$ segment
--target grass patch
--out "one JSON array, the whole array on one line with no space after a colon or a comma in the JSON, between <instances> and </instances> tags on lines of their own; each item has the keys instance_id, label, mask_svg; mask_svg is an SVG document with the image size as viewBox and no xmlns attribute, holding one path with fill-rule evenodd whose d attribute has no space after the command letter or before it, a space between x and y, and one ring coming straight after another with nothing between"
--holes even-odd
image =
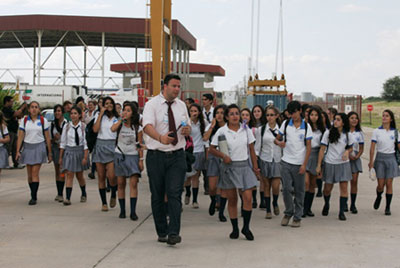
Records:
<instances>
[{"instance_id":1,"label":"grass patch","mask_svg":"<svg viewBox=\"0 0 400 268\"><path fill-rule=\"evenodd\" d=\"M385 109L389 109L393 111L394 115L395 115L396 121L400 119L399 114L400 116L400 102L392 102L380 101L378 102L371 102L367 103L363 102L362 108L362 112L361 125L363 126L375 128L376 128L382 125L381 124L382 113ZM372 124L370 124L370 115L368 110L367 112L367 105L370 105L369 104L373 105L374 109L371 113Z\"/></svg>"}]
</instances>

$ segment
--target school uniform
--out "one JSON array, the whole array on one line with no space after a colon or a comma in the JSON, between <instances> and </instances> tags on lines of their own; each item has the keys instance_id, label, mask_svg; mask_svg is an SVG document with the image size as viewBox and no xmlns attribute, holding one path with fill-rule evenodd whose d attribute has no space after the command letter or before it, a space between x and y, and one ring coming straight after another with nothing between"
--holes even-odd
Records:
<instances>
[{"instance_id":1,"label":"school uniform","mask_svg":"<svg viewBox=\"0 0 400 268\"><path fill-rule=\"evenodd\" d=\"M8 152L6 147L4 143L0 143L0 170L9 166L8 159ZM2 139L9 135L8 129L7 126L0 126L2 129L2 131L0 133Z\"/></svg>"},{"instance_id":2,"label":"school uniform","mask_svg":"<svg viewBox=\"0 0 400 268\"><path fill-rule=\"evenodd\" d=\"M386 130L381 126L373 131L371 139L371 143L372 142L376 143L376 148L377 154L374 163L374 168L378 179L385 179L398 177L400 174L399 168L396 160L395 153L395 129L390 127L390 130Z\"/></svg>"},{"instance_id":3,"label":"school uniform","mask_svg":"<svg viewBox=\"0 0 400 268\"><path fill-rule=\"evenodd\" d=\"M130 177L137 174L140 178L141 172L139 166L139 153L137 149L137 145L139 145L139 141L137 141L135 127L127 127L123 124L119 132L117 145L115 149L114 163L115 175L125 177ZM139 126L138 133L142 132L142 127Z\"/></svg>"},{"instance_id":4,"label":"school uniform","mask_svg":"<svg viewBox=\"0 0 400 268\"><path fill-rule=\"evenodd\" d=\"M304 174L299 174L300 168L304 161L306 153L306 146L305 141L313 139L311 126L303 120L298 128L294 126L293 120L291 118L287 125L285 134L285 130L286 120L281 126L279 132L285 141L286 139L286 144L283 150L283 155L281 161L282 192L285 205L285 210L284 214L288 217L293 216L295 221L300 221L303 214L303 210L305 191L305 181ZM293 197L293 190L294 192L294 200Z\"/></svg>"},{"instance_id":5,"label":"school uniform","mask_svg":"<svg viewBox=\"0 0 400 268\"><path fill-rule=\"evenodd\" d=\"M105 164L114 161L115 148L116 132L112 132L111 129L112 125L116 123L119 120L113 115L110 119L105 113L101 119L101 123L97 138L96 144L93 151L93 162ZM95 117L95 123L99 115L98 112Z\"/></svg>"},{"instance_id":6,"label":"school uniform","mask_svg":"<svg viewBox=\"0 0 400 268\"><path fill-rule=\"evenodd\" d=\"M62 166L62 170L66 170L72 172L81 172L89 168L89 162L83 167L82 163L84 156L84 150L88 150L87 144L85 136L85 125L80 121L75 127L70 121L64 126L61 137L60 148L64 150Z\"/></svg>"},{"instance_id":7,"label":"school uniform","mask_svg":"<svg viewBox=\"0 0 400 268\"><path fill-rule=\"evenodd\" d=\"M58 134L61 136L63 128L67 122L66 118L65 120L64 118L63 121L61 125L61 132L58 132L58 131L55 125L56 123L54 120L51 124L50 131L52 142L51 146L53 159L53 162L57 164L59 163L60 151L60 147L61 137L57 140L54 139L55 135Z\"/></svg>"},{"instance_id":8,"label":"school uniform","mask_svg":"<svg viewBox=\"0 0 400 268\"><path fill-rule=\"evenodd\" d=\"M358 154L359 152L359 146L364 144L364 136L363 132L359 131L355 131L353 132L349 132L349 135L353 141L353 151L352 153L354 156ZM360 157L359 159L352 161L354 160L350 160L351 170L353 174L356 173L362 173L362 162Z\"/></svg>"},{"instance_id":9,"label":"school uniform","mask_svg":"<svg viewBox=\"0 0 400 268\"><path fill-rule=\"evenodd\" d=\"M202 110L204 117L205 121L209 123L210 124L211 124L213 117L214 107L211 106L209 111L207 112L205 108L203 106L203 110Z\"/></svg>"},{"instance_id":10,"label":"school uniform","mask_svg":"<svg viewBox=\"0 0 400 268\"><path fill-rule=\"evenodd\" d=\"M48 131L49 127L49 124L46 118L43 118L44 126L42 127L40 116L34 121L28 116L25 125L25 117L21 121L19 127L20 130L25 132L25 134L22 152L21 151L20 163L30 165L42 164L47 162L47 155L45 137L43 131Z\"/></svg>"},{"instance_id":11,"label":"school uniform","mask_svg":"<svg viewBox=\"0 0 400 268\"><path fill-rule=\"evenodd\" d=\"M240 127L238 131L233 131L226 125L218 129L218 130L212 139L211 145L218 146L218 137L224 135L228 144L229 156L232 161L230 164L221 163L220 175L218 183L218 188L225 189L238 189L245 190L253 188L257 185L257 179L250 165L250 159L248 145L256 141L251 130L247 127Z\"/></svg>"},{"instance_id":12,"label":"school uniform","mask_svg":"<svg viewBox=\"0 0 400 268\"><path fill-rule=\"evenodd\" d=\"M346 147L349 146L349 147L353 146L353 142L350 135L342 132L339 139L336 143L329 143L329 135L330 131L328 129L324 134L320 144L327 146L326 154L324 160L324 164L323 179L326 183L331 184L348 181L352 179L350 163L348 159L343 161L342 157L346 150Z\"/></svg>"},{"instance_id":13,"label":"school uniform","mask_svg":"<svg viewBox=\"0 0 400 268\"><path fill-rule=\"evenodd\" d=\"M206 169L207 165L206 167L205 148L206 142L203 141L203 136L200 129L200 120L196 123L192 122L191 127L192 125L192 130L190 136L192 137L194 146L193 155L194 153L195 161L192 167L197 171L207 170Z\"/></svg>"},{"instance_id":14,"label":"school uniform","mask_svg":"<svg viewBox=\"0 0 400 268\"><path fill-rule=\"evenodd\" d=\"M269 124L266 124L264 135L262 137L262 127L258 127L255 132L256 141L255 145L256 153L259 158L259 166L261 173L264 177L269 179L281 177L280 167L280 163L282 155L282 149L274 143L276 136L279 132L279 128L276 124L274 129L270 128Z\"/></svg>"},{"instance_id":15,"label":"school uniform","mask_svg":"<svg viewBox=\"0 0 400 268\"><path fill-rule=\"evenodd\" d=\"M312 132L311 151L311 153L308 162L307 161L306 171L315 176L317 175L316 170L316 166L317 168L319 154L322 135L321 131L317 129L317 130Z\"/></svg>"},{"instance_id":16,"label":"school uniform","mask_svg":"<svg viewBox=\"0 0 400 268\"><path fill-rule=\"evenodd\" d=\"M221 159L210 153L208 154L207 167L207 175L210 177L220 176L220 171ZM211 126L211 124L209 124L206 129L205 132L207 132ZM210 142L207 142L206 147L209 147ZM212 139L215 134L210 138Z\"/></svg>"}]
</instances>

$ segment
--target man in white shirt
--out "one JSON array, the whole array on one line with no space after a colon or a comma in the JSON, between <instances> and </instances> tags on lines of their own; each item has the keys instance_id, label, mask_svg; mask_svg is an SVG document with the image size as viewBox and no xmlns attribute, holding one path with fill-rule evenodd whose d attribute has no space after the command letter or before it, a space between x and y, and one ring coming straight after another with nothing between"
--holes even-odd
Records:
<instances>
[{"instance_id":1,"label":"man in white shirt","mask_svg":"<svg viewBox=\"0 0 400 268\"><path fill-rule=\"evenodd\" d=\"M186 171L186 159L184 150L186 143L185 136L190 135L191 130L188 112L185 103L177 98L180 92L181 80L179 76L174 74L169 74L164 79L163 92L145 104L143 115L143 128L146 135L146 145L148 149L146 160L147 171L150 186L152 211L159 242L166 242L170 245L174 245L181 242L180 231L181 211L182 207L181 198ZM167 204L169 217L169 223L168 224L164 201L166 194L168 202Z\"/></svg>"},{"instance_id":2,"label":"man in white shirt","mask_svg":"<svg viewBox=\"0 0 400 268\"><path fill-rule=\"evenodd\" d=\"M204 119L209 123L207 124L211 124L213 117L214 107L211 105L213 105L214 97L212 94L208 93L204 94L203 94L202 98L203 110ZM209 193L208 178L206 170L203 170L202 173L203 173L204 187L204 194L206 194L207 195Z\"/></svg>"}]
</instances>

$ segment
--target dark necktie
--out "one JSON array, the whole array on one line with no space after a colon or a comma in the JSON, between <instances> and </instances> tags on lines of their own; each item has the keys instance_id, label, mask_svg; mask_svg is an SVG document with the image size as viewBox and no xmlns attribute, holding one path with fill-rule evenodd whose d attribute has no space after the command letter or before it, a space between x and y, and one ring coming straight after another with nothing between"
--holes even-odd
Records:
<instances>
[{"instance_id":1,"label":"dark necktie","mask_svg":"<svg viewBox=\"0 0 400 268\"><path fill-rule=\"evenodd\" d=\"M78 130L79 126L78 125L75 129L74 127L75 133L75 140L76 146L79 146L79 137Z\"/></svg>"},{"instance_id":2,"label":"dark necktie","mask_svg":"<svg viewBox=\"0 0 400 268\"><path fill-rule=\"evenodd\" d=\"M206 121L207 119L208 123L212 123L211 122L209 118L209 117L211 113L212 112L205 112L206 117Z\"/></svg>"},{"instance_id":3,"label":"dark necktie","mask_svg":"<svg viewBox=\"0 0 400 268\"><path fill-rule=\"evenodd\" d=\"M172 102L168 102L167 100L168 110L168 115L169 131L174 133L174 142L173 140L172 145L176 145L178 143L178 139L177 134L175 121L173 113L171 106L173 104L173 100Z\"/></svg>"}]
</instances>

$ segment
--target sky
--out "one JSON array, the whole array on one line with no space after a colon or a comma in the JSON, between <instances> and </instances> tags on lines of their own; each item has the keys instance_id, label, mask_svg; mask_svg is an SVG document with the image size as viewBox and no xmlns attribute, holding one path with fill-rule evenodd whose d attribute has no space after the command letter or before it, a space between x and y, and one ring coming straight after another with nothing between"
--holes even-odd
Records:
<instances>
[{"instance_id":1,"label":"sky","mask_svg":"<svg viewBox=\"0 0 400 268\"><path fill-rule=\"evenodd\" d=\"M400 66L400 21L397 14L400 9L400 0L283 0L283 16L284 68L288 91L298 94L302 92L311 92L320 97L325 92L349 94L360 94L364 96L376 96L380 94L385 80L399 74ZM190 62L221 65L226 71L226 76L216 78L216 90L229 90L242 81L248 73L248 60L250 53L251 0L173 0L172 15L174 19L178 19L197 39L197 51L190 53ZM146 0L68 0L0 0L0 15L45 14L124 17L141 18L146 17ZM259 75L261 79L270 78L275 69L275 58L277 38L279 7L279 0L261 0L260 14ZM23 68L30 68L32 64L23 49L0 50L0 76L6 67ZM106 55L106 75L115 77L116 83L120 83L119 75L109 71L109 64L123 62L116 51L109 48ZM62 68L62 50L58 49L46 64L47 68ZM82 61L82 48L72 48L69 53L79 65ZM126 61L134 61L134 51L126 49L118 49ZM21 70L18 74L24 82L32 82L32 74ZM12 76L6 73L0 81L12 81ZM98 86L99 79L88 81L94 86ZM90 48L94 55L99 53L99 48ZM49 72L48 75L61 75L60 71ZM45 83L53 83L55 79L45 79ZM44 59L51 50L44 50ZM144 60L144 51L139 56ZM94 62L89 56L89 65ZM101 75L95 71L94 75Z\"/></svg>"}]
</instances>

